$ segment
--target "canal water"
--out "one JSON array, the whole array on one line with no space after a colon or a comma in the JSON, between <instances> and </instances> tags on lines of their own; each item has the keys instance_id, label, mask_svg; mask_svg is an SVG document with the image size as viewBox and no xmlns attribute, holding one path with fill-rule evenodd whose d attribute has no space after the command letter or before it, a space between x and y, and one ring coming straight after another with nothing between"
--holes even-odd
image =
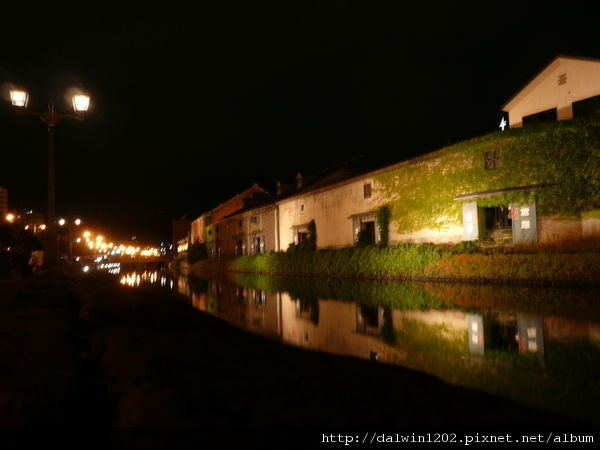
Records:
<instances>
[{"instance_id":1,"label":"canal water","mask_svg":"<svg viewBox=\"0 0 600 450\"><path fill-rule=\"evenodd\" d=\"M240 275L229 278L202 277L192 273L175 275L167 270L138 268L134 270L113 270L124 285L155 290L229 322L234 326L308 349L352 356L401 366L431 374L449 383L480 389L543 410L561 413L593 426L600 426L600 290L585 288L563 288L460 284L412 283Z\"/></svg>"}]
</instances>

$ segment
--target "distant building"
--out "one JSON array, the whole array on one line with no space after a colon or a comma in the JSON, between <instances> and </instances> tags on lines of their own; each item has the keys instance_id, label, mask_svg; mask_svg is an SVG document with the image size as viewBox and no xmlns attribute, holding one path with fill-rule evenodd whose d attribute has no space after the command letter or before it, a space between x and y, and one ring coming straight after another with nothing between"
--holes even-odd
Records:
<instances>
[{"instance_id":1,"label":"distant building","mask_svg":"<svg viewBox=\"0 0 600 450\"><path fill-rule=\"evenodd\" d=\"M221 223L222 219L238 211L246 206L248 201L257 195L267 194L266 190L254 183L251 187L240 193L211 210L192 222L191 227L191 243L198 241L206 244L208 254L210 258L220 258L223 246L227 255L230 247L225 227L225 223Z\"/></svg>"},{"instance_id":2,"label":"distant building","mask_svg":"<svg viewBox=\"0 0 600 450\"><path fill-rule=\"evenodd\" d=\"M185 256L191 239L190 228L192 220L179 219L173 221L173 242L175 246L174 251L174 256Z\"/></svg>"},{"instance_id":3,"label":"distant building","mask_svg":"<svg viewBox=\"0 0 600 450\"><path fill-rule=\"evenodd\" d=\"M567 56L558 56L504 105L501 109L509 114L509 128L515 128L533 123L565 120L600 113L600 60Z\"/></svg>"},{"instance_id":4,"label":"distant building","mask_svg":"<svg viewBox=\"0 0 600 450\"><path fill-rule=\"evenodd\" d=\"M313 220L320 225L317 234L319 248L333 248L353 245L352 231L347 232L337 220L339 209L344 214L361 213L354 223L360 228L362 218L366 222L369 216L373 221L372 204L369 208L354 203L355 198L348 195L345 190L332 190L336 186L340 187L359 176L379 166L378 162L364 156L360 156L310 176L300 173L296 175L295 185L278 182L274 193L270 194L255 195L245 201L245 207L221 220L220 225L220 234L222 246L221 257L229 258L285 250L293 243L297 245L308 238L308 225ZM359 181L360 199L365 195L365 183ZM333 197L322 196L316 195L323 192L333 192ZM347 240L340 242L339 236L346 236ZM371 194L369 190L368 197L370 202Z\"/></svg>"},{"instance_id":5,"label":"distant building","mask_svg":"<svg viewBox=\"0 0 600 450\"><path fill-rule=\"evenodd\" d=\"M192 222L190 226L190 242L198 241L202 243L206 243L206 228L210 223L210 213L206 213L194 220Z\"/></svg>"}]
</instances>

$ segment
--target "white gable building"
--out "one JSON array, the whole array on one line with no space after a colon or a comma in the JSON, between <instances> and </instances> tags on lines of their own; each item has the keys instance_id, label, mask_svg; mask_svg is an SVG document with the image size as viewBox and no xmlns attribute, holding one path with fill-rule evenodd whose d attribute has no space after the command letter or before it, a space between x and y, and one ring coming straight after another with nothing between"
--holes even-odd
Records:
<instances>
[{"instance_id":1,"label":"white gable building","mask_svg":"<svg viewBox=\"0 0 600 450\"><path fill-rule=\"evenodd\" d=\"M572 119L576 117L589 115L600 111L600 60L565 56L558 56L520 91L500 109L509 114L509 124L511 128L515 128L532 123Z\"/></svg>"}]
</instances>

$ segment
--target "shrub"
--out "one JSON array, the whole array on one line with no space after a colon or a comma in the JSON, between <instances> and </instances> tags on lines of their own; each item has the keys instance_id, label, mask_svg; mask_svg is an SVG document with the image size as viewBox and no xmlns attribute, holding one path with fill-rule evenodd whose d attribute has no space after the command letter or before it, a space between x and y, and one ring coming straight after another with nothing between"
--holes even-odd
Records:
<instances>
[{"instance_id":1,"label":"shrub","mask_svg":"<svg viewBox=\"0 0 600 450\"><path fill-rule=\"evenodd\" d=\"M191 265L195 264L196 262L208 259L208 255L207 248L205 243L201 243L197 240L192 244L191 244L188 250L187 258L187 262Z\"/></svg>"},{"instance_id":2,"label":"shrub","mask_svg":"<svg viewBox=\"0 0 600 450\"><path fill-rule=\"evenodd\" d=\"M458 243L451 252L453 254L468 254L479 253L480 249L477 241L463 241Z\"/></svg>"},{"instance_id":3,"label":"shrub","mask_svg":"<svg viewBox=\"0 0 600 450\"><path fill-rule=\"evenodd\" d=\"M370 232L367 230L362 230L358 232L355 244L355 247L359 248L363 248L368 246L373 245L373 244Z\"/></svg>"},{"instance_id":4,"label":"shrub","mask_svg":"<svg viewBox=\"0 0 600 450\"><path fill-rule=\"evenodd\" d=\"M388 245L389 237L389 223L391 215L391 208L387 205L382 205L378 210L376 215L376 219L379 229L379 242L376 244L380 247L385 247Z\"/></svg>"},{"instance_id":5,"label":"shrub","mask_svg":"<svg viewBox=\"0 0 600 450\"><path fill-rule=\"evenodd\" d=\"M298 244L293 243L293 242L288 245L287 252L289 253L304 252L308 252L315 251L317 247L317 243L316 226L313 219L307 226L308 231L308 235L306 239Z\"/></svg>"}]
</instances>

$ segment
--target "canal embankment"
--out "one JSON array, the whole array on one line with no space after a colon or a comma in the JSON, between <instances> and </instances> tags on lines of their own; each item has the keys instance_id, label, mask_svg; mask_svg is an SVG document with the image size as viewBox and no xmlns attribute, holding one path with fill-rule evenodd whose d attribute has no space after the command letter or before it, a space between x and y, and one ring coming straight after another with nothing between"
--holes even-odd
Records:
<instances>
[{"instance_id":1,"label":"canal embankment","mask_svg":"<svg viewBox=\"0 0 600 450\"><path fill-rule=\"evenodd\" d=\"M574 425L573 421L557 415L540 412L476 390L450 385L423 373L354 358L325 354L286 346L277 341L245 333L177 299L119 285L117 277L104 273L69 273L56 270L40 273L21 282L0 282L1 368L0 426L52 426L93 425L97 427L90 436L96 442L119 439L114 430L121 427L157 426L309 426L478 427L487 426L508 427L526 423L532 427Z\"/></svg>"},{"instance_id":2,"label":"canal embankment","mask_svg":"<svg viewBox=\"0 0 600 450\"><path fill-rule=\"evenodd\" d=\"M574 247L530 246L483 248L465 243L454 246L423 244L403 244L381 248L373 247L330 250L283 252L271 252L264 254L240 257L234 261L209 260L196 262L192 267L199 271L225 271L277 275L369 279L503 284L575 286L600 286L600 259L599 240L591 240Z\"/></svg>"}]
</instances>

